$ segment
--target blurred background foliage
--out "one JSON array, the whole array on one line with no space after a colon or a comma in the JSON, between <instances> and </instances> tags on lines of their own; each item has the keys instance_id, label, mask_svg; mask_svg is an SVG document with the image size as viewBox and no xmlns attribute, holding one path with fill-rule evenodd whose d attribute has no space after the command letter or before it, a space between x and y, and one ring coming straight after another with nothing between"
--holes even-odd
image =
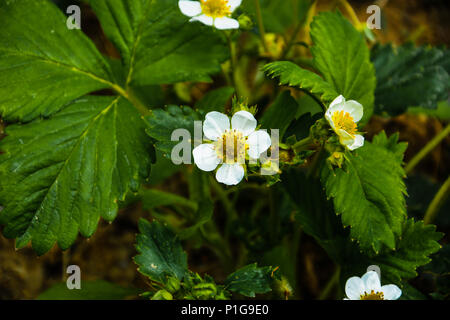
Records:
<instances>
[{"instance_id":1,"label":"blurred background foliage","mask_svg":"<svg viewBox=\"0 0 450 320\"><path fill-rule=\"evenodd\" d=\"M227 274L250 262L279 267L289 284L281 283L272 296L280 299L293 292L292 299L342 298L342 287L335 276L336 265L316 240L302 231L296 218L297 211L284 188L289 184L309 179L301 172L285 172L280 183L271 188L261 188L258 180L242 183L239 187L223 188L209 175L202 173L190 166L175 166L159 152L156 163L152 168L150 183L140 193L130 196L114 223L101 222L98 229L90 239L79 238L73 247L63 252L56 247L40 258L29 247L14 251L14 241L0 236L0 299L33 299L66 277L65 268L72 263L81 266L83 281L99 281L99 293L111 291L105 281L121 286L148 290L148 280L136 270L132 257L136 255L135 242L138 220L155 218L168 222L177 231L184 230L184 248L188 253L188 261L191 271L210 274L219 283L223 282ZM247 96L250 104L257 104L260 116L276 99L281 89L265 77L259 68L269 61L288 58L305 67L311 63L306 46L311 42L307 25L310 1L293 1L298 6L277 9L277 1L261 0L266 32L266 49L261 46L256 25L240 35L237 48L239 59L236 81L239 96ZM373 31L380 44L392 43L396 45L412 42L418 45L448 46L450 42L450 9L448 1L430 0L391 1L381 0L374 2L382 8L382 29ZM434 137L442 131L450 119L448 101L442 101L437 110L429 110L416 106L391 118L379 111L364 128L368 140L384 129L388 135L399 131L399 140L408 142L405 159L406 163ZM154 108L159 108L169 104L188 105L207 111L214 105L224 105L230 111L233 88L227 87L226 79L219 74L212 83L180 83L175 85L136 87L135 94ZM450 136L446 137L413 171L406 180L408 191L407 204L409 217L422 218L434 196L449 175L450 153ZM449 247L445 246L439 254L443 258L422 268L419 276L411 282L423 294L433 292L436 298L445 298L448 293ZM72 0L54 0L63 11L69 5L78 3L82 9L82 28L104 54L114 59L120 58L118 52L104 34L95 15L86 4ZM288 136L296 133L298 140L309 133L304 130L320 109L310 98L292 90L291 94L302 108L304 126L286 128ZM448 200L441 208L434 222L446 236L440 243L448 244L450 229L450 204ZM366 8L375 1L349 1L361 22L367 19ZM309 197L305 196L303 207L319 215L329 211L325 198L316 200L325 207L317 208ZM334 10L338 1L318 0L316 11ZM212 190L209 204L202 202L202 183L211 183ZM252 1L244 1L242 9L254 19ZM214 224L197 215L199 205L205 215L213 216ZM320 197L320 186L311 184L310 195ZM136 291L123 289L123 298L136 298ZM216 232L223 234L223 240L213 236ZM351 21L355 18L342 10ZM324 226L324 233L334 225ZM309 225L302 221L303 228Z\"/></svg>"}]
</instances>

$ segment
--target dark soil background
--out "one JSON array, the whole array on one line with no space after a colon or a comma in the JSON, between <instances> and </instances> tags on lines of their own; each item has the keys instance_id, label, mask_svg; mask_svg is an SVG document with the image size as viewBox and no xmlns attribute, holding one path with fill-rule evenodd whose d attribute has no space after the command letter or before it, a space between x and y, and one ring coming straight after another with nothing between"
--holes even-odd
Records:
<instances>
[{"instance_id":1,"label":"dark soil background","mask_svg":"<svg viewBox=\"0 0 450 320\"><path fill-rule=\"evenodd\" d=\"M56 247L42 257L37 257L30 247L18 251L14 250L14 240L6 239L0 234L0 299L34 299L42 292L64 278L66 266L72 264L80 265L83 280L106 280L125 286L132 286L148 289L145 277L139 274L132 259L136 254L134 245L138 219L151 217L137 204L120 212L116 220L111 224L100 222L98 229L92 238L88 239L80 237L72 248L64 252ZM392 42L400 44L411 40L418 44L450 45L450 18L449 1L413 0L392 0L390 1L349 1L355 8L361 20L366 19L367 15L365 11L368 5L378 3L384 10L383 29L376 34L383 43ZM365 129L368 139L383 129L388 133L400 132L400 140L410 142L406 155L406 162L414 155L443 128L443 124L434 118L407 114L390 119L375 116ZM324 251L308 236L304 235L299 253L299 288L302 293L302 298L311 299L316 298L333 272L333 264ZM438 186L448 176L450 160L450 136L430 154L416 169L416 175L408 179L410 196L413 196L414 187L411 183L427 181L433 186ZM220 282L224 276L212 252L207 249L189 249L188 255L190 268L194 271L201 273L207 272ZM106 40L96 19L86 6L82 6L84 31L91 37L102 52L110 56L118 56L114 47ZM163 183L163 189L172 189L180 185L178 174ZM448 219L440 216L439 229L448 234L450 231ZM329 1L319 1L319 9L326 9ZM59 1L62 8L75 1ZM425 208L431 199L426 197L421 199ZM421 286L420 278L416 282ZM443 242L448 242L448 237Z\"/></svg>"}]
</instances>

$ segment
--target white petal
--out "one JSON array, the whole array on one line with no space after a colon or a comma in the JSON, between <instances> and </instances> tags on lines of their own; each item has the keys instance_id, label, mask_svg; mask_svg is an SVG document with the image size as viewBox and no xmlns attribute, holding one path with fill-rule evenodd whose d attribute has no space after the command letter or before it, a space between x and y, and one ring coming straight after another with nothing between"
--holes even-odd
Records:
<instances>
[{"instance_id":1,"label":"white petal","mask_svg":"<svg viewBox=\"0 0 450 320\"><path fill-rule=\"evenodd\" d=\"M212 171L216 168L220 161L214 148L213 144L202 144L198 146L193 150L194 161L198 168L204 171Z\"/></svg>"},{"instance_id":2,"label":"white petal","mask_svg":"<svg viewBox=\"0 0 450 320\"><path fill-rule=\"evenodd\" d=\"M271 145L271 138L267 132L262 130L259 130L252 133L248 136L247 144L249 145L248 153L251 158L256 159L260 157L261 153L265 152Z\"/></svg>"},{"instance_id":3,"label":"white petal","mask_svg":"<svg viewBox=\"0 0 450 320\"><path fill-rule=\"evenodd\" d=\"M341 95L340 95L334 99L330 104L328 109L333 108L335 108L337 106L342 106L345 102L345 98Z\"/></svg>"},{"instance_id":4,"label":"white petal","mask_svg":"<svg viewBox=\"0 0 450 320\"><path fill-rule=\"evenodd\" d=\"M204 15L197 16L190 19L190 21L199 21L206 25L211 26L213 25L214 19L212 17L208 16Z\"/></svg>"},{"instance_id":5,"label":"white petal","mask_svg":"<svg viewBox=\"0 0 450 320\"><path fill-rule=\"evenodd\" d=\"M347 280L345 287L345 292L347 296L350 300L360 300L360 296L364 294L364 291L365 287L363 282L361 278L357 277L352 277Z\"/></svg>"},{"instance_id":6,"label":"white petal","mask_svg":"<svg viewBox=\"0 0 450 320\"><path fill-rule=\"evenodd\" d=\"M216 174L216 178L218 182L228 185L235 185L237 184L243 179L244 175L244 169L241 164L237 163L233 164L224 164L217 170Z\"/></svg>"},{"instance_id":7,"label":"white petal","mask_svg":"<svg viewBox=\"0 0 450 320\"><path fill-rule=\"evenodd\" d=\"M384 294L384 299L387 300L396 300L401 296L402 292L396 285L390 284L392 285L385 285L381 287L381 290Z\"/></svg>"},{"instance_id":8,"label":"white petal","mask_svg":"<svg viewBox=\"0 0 450 320\"><path fill-rule=\"evenodd\" d=\"M343 108L345 102L345 98L341 95L339 96L332 101L325 114L325 117L328 121L330 125L334 130L335 128L334 124L332 120L332 115L337 111L341 111Z\"/></svg>"},{"instance_id":9,"label":"white petal","mask_svg":"<svg viewBox=\"0 0 450 320\"><path fill-rule=\"evenodd\" d=\"M233 29L238 29L239 27L239 22L236 20L231 18L225 17L221 17L223 18L216 18L214 21L214 26L218 29L222 30Z\"/></svg>"},{"instance_id":10,"label":"white petal","mask_svg":"<svg viewBox=\"0 0 450 320\"><path fill-rule=\"evenodd\" d=\"M348 149L353 151L354 150L363 146L364 144L364 137L361 135L356 135L354 139L352 144L347 145Z\"/></svg>"},{"instance_id":11,"label":"white petal","mask_svg":"<svg viewBox=\"0 0 450 320\"><path fill-rule=\"evenodd\" d=\"M344 103L343 109L344 111L349 113L352 118L353 118L354 122L356 122L360 121L363 115L363 106L358 102L354 100L349 100Z\"/></svg>"},{"instance_id":12,"label":"white petal","mask_svg":"<svg viewBox=\"0 0 450 320\"><path fill-rule=\"evenodd\" d=\"M339 129L335 131L338 134L340 143L350 149L350 148L355 142L355 137L351 135L344 130L343 129Z\"/></svg>"},{"instance_id":13,"label":"white petal","mask_svg":"<svg viewBox=\"0 0 450 320\"><path fill-rule=\"evenodd\" d=\"M373 271L368 271L370 272L365 273L361 278L364 283L366 293L370 293L371 291L380 292L381 290L381 285L379 277L377 273Z\"/></svg>"},{"instance_id":14,"label":"white petal","mask_svg":"<svg viewBox=\"0 0 450 320\"><path fill-rule=\"evenodd\" d=\"M196 1L191 1L181 0L177 3L182 13L187 16L191 17L199 15L202 11L201 7L200 2Z\"/></svg>"},{"instance_id":15,"label":"white petal","mask_svg":"<svg viewBox=\"0 0 450 320\"><path fill-rule=\"evenodd\" d=\"M244 136L247 136L254 131L257 125L257 121L251 113L247 111L239 111L234 114L231 120L231 124L232 128L238 130L243 133Z\"/></svg>"},{"instance_id":16,"label":"white petal","mask_svg":"<svg viewBox=\"0 0 450 320\"><path fill-rule=\"evenodd\" d=\"M204 134L208 139L216 141L220 136L222 136L226 129L230 129L230 122L228 116L219 112L213 111L206 114L204 123L203 124L203 130Z\"/></svg>"},{"instance_id":17,"label":"white petal","mask_svg":"<svg viewBox=\"0 0 450 320\"><path fill-rule=\"evenodd\" d=\"M231 12L233 12L235 9L241 5L242 0L228 0L228 4L230 7Z\"/></svg>"}]
</instances>

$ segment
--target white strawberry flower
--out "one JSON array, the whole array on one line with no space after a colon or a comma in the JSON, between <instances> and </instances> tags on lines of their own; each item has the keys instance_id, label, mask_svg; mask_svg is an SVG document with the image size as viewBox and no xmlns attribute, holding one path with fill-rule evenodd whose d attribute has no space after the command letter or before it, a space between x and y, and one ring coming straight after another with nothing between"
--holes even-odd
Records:
<instances>
[{"instance_id":1,"label":"white strawberry flower","mask_svg":"<svg viewBox=\"0 0 450 320\"><path fill-rule=\"evenodd\" d=\"M380 280L378 274L373 271L369 271L360 278L355 276L348 279L345 286L345 292L347 297L343 300L397 300L401 296L402 292L397 286L392 284L381 286Z\"/></svg>"},{"instance_id":2,"label":"white strawberry flower","mask_svg":"<svg viewBox=\"0 0 450 320\"><path fill-rule=\"evenodd\" d=\"M231 17L236 8L240 6L242 0L202 0L198 1L180 0L178 4L181 11L185 16L191 17L190 21L199 21L209 26L213 26L220 30L231 29L239 29L239 22Z\"/></svg>"},{"instance_id":3,"label":"white strawberry flower","mask_svg":"<svg viewBox=\"0 0 450 320\"><path fill-rule=\"evenodd\" d=\"M257 126L257 121L251 113L247 111L239 111L235 113L231 119L231 124L228 116L219 112L214 111L206 114L203 126L203 134L212 142L202 144L193 149L193 153L194 161L198 168L204 171L213 171L221 164L216 173L216 179L221 183L228 185L236 185L242 180L245 174L245 163L246 155L252 159L256 159L271 146L271 139L268 133L263 130L255 130Z\"/></svg>"},{"instance_id":4,"label":"white strawberry flower","mask_svg":"<svg viewBox=\"0 0 450 320\"><path fill-rule=\"evenodd\" d=\"M364 145L364 137L357 133L357 124L361 119L363 115L363 106L356 101L352 100L346 101L344 97L340 95L331 103L325 114L325 117L336 134L338 135L340 143L350 150L354 150Z\"/></svg>"}]
</instances>

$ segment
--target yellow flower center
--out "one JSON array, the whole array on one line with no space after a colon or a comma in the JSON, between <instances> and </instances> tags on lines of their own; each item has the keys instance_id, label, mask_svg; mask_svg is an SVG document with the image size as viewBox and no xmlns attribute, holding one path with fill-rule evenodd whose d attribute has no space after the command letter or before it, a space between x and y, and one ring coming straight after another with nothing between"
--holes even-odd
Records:
<instances>
[{"instance_id":1,"label":"yellow flower center","mask_svg":"<svg viewBox=\"0 0 450 320\"><path fill-rule=\"evenodd\" d=\"M335 111L332 116L332 120L335 127L335 131L341 129L345 131L349 134L353 136L356 134L357 130L357 126L353 119L349 113L342 110L340 111Z\"/></svg>"},{"instance_id":2,"label":"yellow flower center","mask_svg":"<svg viewBox=\"0 0 450 320\"><path fill-rule=\"evenodd\" d=\"M231 14L231 8L228 4L228 0L200 0L202 11L202 13L206 15L215 19L216 18L220 18L228 16L232 15Z\"/></svg>"},{"instance_id":3,"label":"yellow flower center","mask_svg":"<svg viewBox=\"0 0 450 320\"><path fill-rule=\"evenodd\" d=\"M384 296L383 292L374 292L372 289L370 293L365 292L364 295L360 295L360 299L363 300L384 300Z\"/></svg>"},{"instance_id":4,"label":"yellow flower center","mask_svg":"<svg viewBox=\"0 0 450 320\"><path fill-rule=\"evenodd\" d=\"M243 136L241 132L234 130L226 130L224 134L216 141L214 142L217 155L223 162L228 164L241 163L245 163L245 153L249 146L246 144L247 138Z\"/></svg>"}]
</instances>

